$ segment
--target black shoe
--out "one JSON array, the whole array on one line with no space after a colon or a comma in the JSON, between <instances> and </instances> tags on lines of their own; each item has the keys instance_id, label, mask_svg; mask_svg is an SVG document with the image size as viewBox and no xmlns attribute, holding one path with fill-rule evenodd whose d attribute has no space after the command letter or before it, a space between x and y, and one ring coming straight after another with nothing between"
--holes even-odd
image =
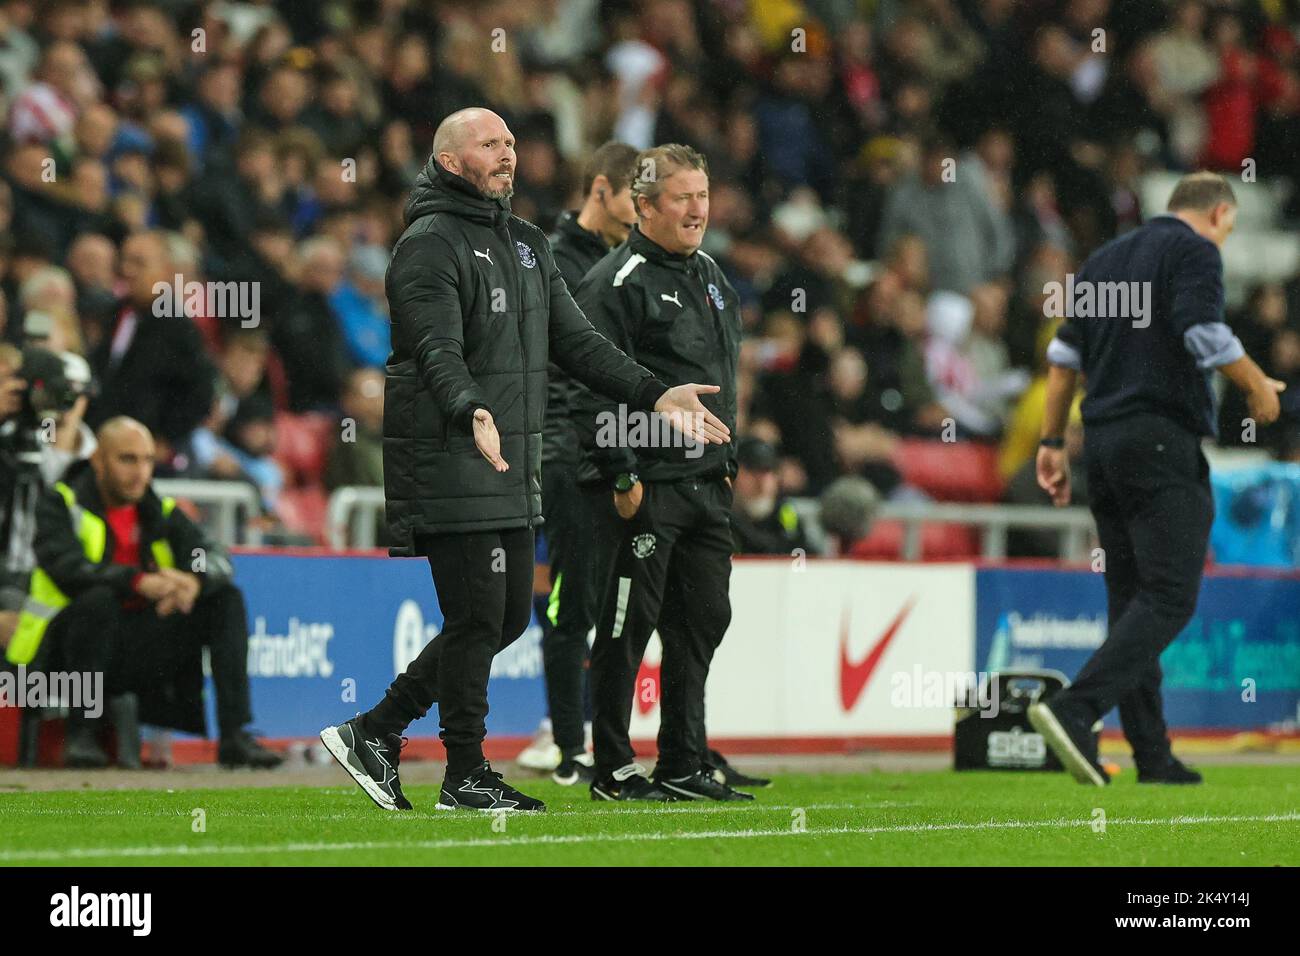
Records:
<instances>
[{"instance_id":1,"label":"black shoe","mask_svg":"<svg viewBox=\"0 0 1300 956\"><path fill-rule=\"evenodd\" d=\"M638 764L628 764L607 777L593 781L590 787L591 799L618 802L642 801L663 803L676 801L678 797L654 784L646 775L643 767Z\"/></svg>"},{"instance_id":2,"label":"black shoe","mask_svg":"<svg viewBox=\"0 0 1300 956\"><path fill-rule=\"evenodd\" d=\"M546 808L543 802L522 793L504 782L502 775L493 770L488 762L484 761L482 765L466 775L455 778L448 776L443 782L436 810L474 810L482 812L543 812Z\"/></svg>"},{"instance_id":3,"label":"black shoe","mask_svg":"<svg viewBox=\"0 0 1300 956\"><path fill-rule=\"evenodd\" d=\"M1187 767L1175 757L1170 755L1167 761L1155 768L1145 768L1138 765L1137 783L1185 785L1194 785L1202 783L1203 779L1200 773Z\"/></svg>"},{"instance_id":4,"label":"black shoe","mask_svg":"<svg viewBox=\"0 0 1300 956\"><path fill-rule=\"evenodd\" d=\"M108 766L109 762L107 755L99 745L96 739L96 722L81 723L74 725L69 721L64 746L64 766L71 769L100 769Z\"/></svg>"},{"instance_id":5,"label":"black shoe","mask_svg":"<svg viewBox=\"0 0 1300 956\"><path fill-rule=\"evenodd\" d=\"M771 779L750 776L738 770L728 762L724 756L717 750L709 749L702 763L705 769L712 771L716 779L730 787L761 788L771 786Z\"/></svg>"},{"instance_id":6,"label":"black shoe","mask_svg":"<svg viewBox=\"0 0 1300 956\"><path fill-rule=\"evenodd\" d=\"M252 734L244 730L240 730L232 734L222 736L218 750L218 761L222 766L230 768L245 767L256 769L272 769L279 766L283 761L283 756L262 746Z\"/></svg>"},{"instance_id":7,"label":"black shoe","mask_svg":"<svg viewBox=\"0 0 1300 956\"><path fill-rule=\"evenodd\" d=\"M1110 777L1097 761L1094 737L1089 722L1063 708L1058 712L1058 698L1050 702L1030 704L1027 714L1029 721L1068 772L1081 784L1096 786L1109 786Z\"/></svg>"},{"instance_id":8,"label":"black shoe","mask_svg":"<svg viewBox=\"0 0 1300 956\"><path fill-rule=\"evenodd\" d=\"M753 794L737 790L724 783L718 781L711 770L707 768L702 768L691 775L679 777L669 777L656 771L654 779L655 784L666 791L677 795L679 799L695 800L700 799L735 802L754 800Z\"/></svg>"},{"instance_id":9,"label":"black shoe","mask_svg":"<svg viewBox=\"0 0 1300 956\"><path fill-rule=\"evenodd\" d=\"M590 755L584 753L575 757L562 759L557 769L553 772L552 777L554 782L563 786L571 786L579 784L589 785L595 781L595 772Z\"/></svg>"},{"instance_id":10,"label":"black shoe","mask_svg":"<svg viewBox=\"0 0 1300 956\"><path fill-rule=\"evenodd\" d=\"M402 793L398 770L404 738L396 734L387 734L383 738L362 732L360 717L356 717L336 727L328 727L321 731L320 738L327 749L378 806L386 810L411 810L412 806Z\"/></svg>"}]
</instances>

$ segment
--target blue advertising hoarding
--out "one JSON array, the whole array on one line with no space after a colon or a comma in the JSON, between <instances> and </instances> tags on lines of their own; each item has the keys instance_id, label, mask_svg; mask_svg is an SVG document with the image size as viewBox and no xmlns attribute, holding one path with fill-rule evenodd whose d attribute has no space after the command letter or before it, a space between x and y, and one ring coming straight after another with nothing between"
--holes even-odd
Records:
<instances>
[{"instance_id":1,"label":"blue advertising hoarding","mask_svg":"<svg viewBox=\"0 0 1300 956\"><path fill-rule=\"evenodd\" d=\"M242 553L235 556L236 579L246 598L250 637L249 668L256 728L269 738L311 737L322 727L372 707L398 672L441 630L442 618L425 561L362 555ZM1239 575L1213 573L1206 577L1195 618L1162 656L1168 722L1173 729L1258 729L1296 720L1300 699L1300 576L1262 572ZM1103 576L1079 569L971 568L975 581L975 669L985 671L1014 667L1052 668L1072 678L1106 635ZM515 737L531 735L546 709L542 672L541 629L535 617L526 633L493 661L488 734ZM432 737L438 733L436 710L410 728L411 736ZM747 587L741 561L732 589ZM1112 713L1107 725L1119 726Z\"/></svg>"},{"instance_id":2,"label":"blue advertising hoarding","mask_svg":"<svg viewBox=\"0 0 1300 956\"><path fill-rule=\"evenodd\" d=\"M236 579L247 601L250 634L249 669L255 725L262 734L271 738L308 736L372 707L393 679L440 630L443 621L426 560L347 555L329 556L258 554L234 555ZM490 690L491 710L487 722L489 734L517 736L533 734L545 708L541 653L541 630L534 618L525 634L494 660ZM410 728L413 736L436 736L438 730L436 709Z\"/></svg>"},{"instance_id":3,"label":"blue advertising hoarding","mask_svg":"<svg viewBox=\"0 0 1300 956\"><path fill-rule=\"evenodd\" d=\"M1161 657L1167 723L1174 729L1258 729L1296 720L1300 699L1300 578L1294 576L1211 573L1205 577L1194 617ZM1072 679L1106 635L1106 597L1102 575L1085 570L987 569L976 573L976 668L985 671L1019 667L1054 668ZM1107 716L1107 727L1118 728L1118 717L1113 713Z\"/></svg>"}]
</instances>

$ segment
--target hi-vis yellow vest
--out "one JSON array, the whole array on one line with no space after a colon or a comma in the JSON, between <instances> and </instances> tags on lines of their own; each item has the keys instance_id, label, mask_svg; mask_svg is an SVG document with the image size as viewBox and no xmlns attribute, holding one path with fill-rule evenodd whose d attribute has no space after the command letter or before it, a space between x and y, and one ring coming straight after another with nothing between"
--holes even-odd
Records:
<instances>
[{"instance_id":1,"label":"hi-vis yellow vest","mask_svg":"<svg viewBox=\"0 0 1300 956\"><path fill-rule=\"evenodd\" d=\"M43 570L38 567L32 573L28 595L21 610L17 627L8 647L7 660L14 665L27 665L35 657L49 623L59 611L69 603L69 599ZM63 482L57 482L55 487L67 505L75 531L87 558L94 563L102 562L107 542L107 526L103 519L78 505L73 490ZM151 553L159 569L176 566L170 544L164 538L150 542ZM168 497L162 499L162 511L165 518L175 507L175 499Z\"/></svg>"}]
</instances>

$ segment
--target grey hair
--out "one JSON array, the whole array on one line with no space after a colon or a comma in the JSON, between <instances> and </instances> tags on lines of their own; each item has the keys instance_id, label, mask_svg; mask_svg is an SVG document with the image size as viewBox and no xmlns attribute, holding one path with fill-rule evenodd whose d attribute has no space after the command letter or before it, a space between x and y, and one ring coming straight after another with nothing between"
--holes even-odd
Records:
<instances>
[{"instance_id":1,"label":"grey hair","mask_svg":"<svg viewBox=\"0 0 1300 956\"><path fill-rule=\"evenodd\" d=\"M683 169L696 169L708 174L708 164L704 156L690 146L674 143L657 146L640 152L636 159L636 169L631 186L631 194L634 207L640 217L639 197L644 196L653 206L663 190L662 181Z\"/></svg>"}]
</instances>

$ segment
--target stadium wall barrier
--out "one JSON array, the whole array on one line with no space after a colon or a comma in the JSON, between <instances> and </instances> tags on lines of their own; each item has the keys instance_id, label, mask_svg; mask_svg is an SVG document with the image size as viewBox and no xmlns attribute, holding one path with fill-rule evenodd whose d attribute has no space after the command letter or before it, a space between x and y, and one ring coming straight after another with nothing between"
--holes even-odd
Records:
<instances>
[{"instance_id":1,"label":"stadium wall barrier","mask_svg":"<svg viewBox=\"0 0 1300 956\"><path fill-rule=\"evenodd\" d=\"M1105 595L1101 576L1087 570L962 563L919 564L744 558L733 565L731 628L716 655L708 689L709 738L730 752L844 752L866 748L947 750L953 726L953 689L964 674L1010 668L1052 668L1072 677L1105 633ZM320 728L374 705L393 678L440 630L442 620L425 561L387 559L382 552L259 551L245 548L235 554L236 579L246 595L250 629L249 666L256 727L271 740L313 740ZM1241 568L1208 573L1194 620L1162 657L1168 720L1175 733L1225 735L1245 731L1294 735L1300 702L1300 574ZM514 757L545 714L540 627L535 618L524 635L493 661L488 753L493 760ZM661 646L653 637L636 683L631 731L638 750L653 754L658 725ZM442 757L435 714L411 726L411 756ZM213 742L177 739L174 751L177 761L211 759Z\"/></svg>"},{"instance_id":2,"label":"stadium wall barrier","mask_svg":"<svg viewBox=\"0 0 1300 956\"><path fill-rule=\"evenodd\" d=\"M737 559L732 576L732 626L716 655L707 696L710 735L744 749L838 750L857 745L946 746L952 727L951 693L938 700L936 688L955 674L1009 667L1048 667L1072 677L1105 633L1105 596L1101 576L1088 571L956 564L903 564L783 559ZM369 553L318 556L247 552L235 555L237 578L246 593L250 619L250 668L257 725L268 737L313 737L320 727L373 705L391 680L440 629L442 620L425 561L388 559ZM1208 573L1195 618L1162 657L1170 726L1185 731L1293 729L1300 700L1300 575L1245 570ZM493 663L488 729L491 737L517 739L531 735L545 711L540 628L535 618L526 633ZM660 645L654 637L637 679L632 728L634 739L653 742L658 724ZM413 737L437 736L432 716L412 726Z\"/></svg>"}]
</instances>

